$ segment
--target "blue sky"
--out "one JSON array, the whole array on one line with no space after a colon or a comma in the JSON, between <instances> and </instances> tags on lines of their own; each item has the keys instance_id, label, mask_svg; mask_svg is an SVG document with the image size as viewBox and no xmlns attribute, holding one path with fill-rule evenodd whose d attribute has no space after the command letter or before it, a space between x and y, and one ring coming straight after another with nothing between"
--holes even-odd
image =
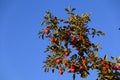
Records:
<instances>
[{"instance_id":1,"label":"blue sky","mask_svg":"<svg viewBox=\"0 0 120 80\"><path fill-rule=\"evenodd\" d=\"M106 37L99 37L92 40L96 43L100 42L103 49L99 51L99 56L103 57L106 54L117 57L120 55L120 46L119 48L120 42L119 43L120 37L120 30L117 29L120 27L120 1L118 0L0 0L0 80L72 80L72 74L67 74L66 72L63 76L59 75L57 71L56 70L54 75L50 72L48 73L44 73L42 66L43 66L43 62L46 58L46 54L44 53L43 52L48 43L48 41L47 40L43 41L44 40L39 39L37 34L39 30L45 27L45 26L41 27L40 24L43 18L45 11L50 10L54 15L62 17L66 17L66 15L64 9L65 8L69 5L73 7L77 8L76 13L79 14L85 13L87 12L91 14L91 19L92 21L88 25L97 29L99 28L100 29L106 33ZM97 74L91 71L92 74L86 79L84 80L94 80L97 75ZM76 80L80 80L78 75Z\"/></svg>"}]
</instances>

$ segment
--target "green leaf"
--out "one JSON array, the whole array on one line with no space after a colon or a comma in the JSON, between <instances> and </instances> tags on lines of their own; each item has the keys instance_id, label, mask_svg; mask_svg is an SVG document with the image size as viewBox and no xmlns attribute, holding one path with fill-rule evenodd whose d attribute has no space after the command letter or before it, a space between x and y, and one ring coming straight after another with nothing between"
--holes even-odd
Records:
<instances>
[{"instance_id":1,"label":"green leaf","mask_svg":"<svg viewBox=\"0 0 120 80\"><path fill-rule=\"evenodd\" d=\"M64 45L67 49L68 47L68 41L65 41Z\"/></svg>"},{"instance_id":2,"label":"green leaf","mask_svg":"<svg viewBox=\"0 0 120 80\"><path fill-rule=\"evenodd\" d=\"M117 59L117 63L120 63L120 55Z\"/></svg>"},{"instance_id":3,"label":"green leaf","mask_svg":"<svg viewBox=\"0 0 120 80\"><path fill-rule=\"evenodd\" d=\"M92 30L92 37L93 39L96 33L96 31L93 27Z\"/></svg>"},{"instance_id":4,"label":"green leaf","mask_svg":"<svg viewBox=\"0 0 120 80\"><path fill-rule=\"evenodd\" d=\"M103 35L101 36L105 36L105 33L101 32L103 31L98 30L97 33Z\"/></svg>"},{"instance_id":5,"label":"green leaf","mask_svg":"<svg viewBox=\"0 0 120 80\"><path fill-rule=\"evenodd\" d=\"M65 10L66 12L70 12L69 11L66 7Z\"/></svg>"},{"instance_id":6,"label":"green leaf","mask_svg":"<svg viewBox=\"0 0 120 80\"><path fill-rule=\"evenodd\" d=\"M52 73L54 73L54 68L52 68Z\"/></svg>"},{"instance_id":7,"label":"green leaf","mask_svg":"<svg viewBox=\"0 0 120 80\"><path fill-rule=\"evenodd\" d=\"M87 76L87 72L85 71L83 71L81 75L82 78L86 78Z\"/></svg>"},{"instance_id":8,"label":"green leaf","mask_svg":"<svg viewBox=\"0 0 120 80\"><path fill-rule=\"evenodd\" d=\"M77 58L77 54L72 55L71 58L70 56L71 60L75 60Z\"/></svg>"},{"instance_id":9,"label":"green leaf","mask_svg":"<svg viewBox=\"0 0 120 80\"><path fill-rule=\"evenodd\" d=\"M112 60L116 60L116 58L112 56L111 57Z\"/></svg>"},{"instance_id":10,"label":"green leaf","mask_svg":"<svg viewBox=\"0 0 120 80\"><path fill-rule=\"evenodd\" d=\"M76 8L72 8L71 12L72 10L72 13L75 9L76 11Z\"/></svg>"},{"instance_id":11,"label":"green leaf","mask_svg":"<svg viewBox=\"0 0 120 80\"><path fill-rule=\"evenodd\" d=\"M42 39L44 40L44 32L42 35Z\"/></svg>"},{"instance_id":12,"label":"green leaf","mask_svg":"<svg viewBox=\"0 0 120 80\"><path fill-rule=\"evenodd\" d=\"M101 48L100 45L100 44L99 42L96 46L97 49Z\"/></svg>"},{"instance_id":13,"label":"green leaf","mask_svg":"<svg viewBox=\"0 0 120 80\"><path fill-rule=\"evenodd\" d=\"M45 22L45 20L43 20L40 25L43 25Z\"/></svg>"},{"instance_id":14,"label":"green leaf","mask_svg":"<svg viewBox=\"0 0 120 80\"><path fill-rule=\"evenodd\" d=\"M44 72L47 72L47 68L44 68Z\"/></svg>"},{"instance_id":15,"label":"green leaf","mask_svg":"<svg viewBox=\"0 0 120 80\"><path fill-rule=\"evenodd\" d=\"M104 57L104 60L107 60L108 58L108 56L106 54Z\"/></svg>"},{"instance_id":16,"label":"green leaf","mask_svg":"<svg viewBox=\"0 0 120 80\"><path fill-rule=\"evenodd\" d=\"M49 48L45 48L47 49L43 52L45 53L49 51Z\"/></svg>"}]
</instances>

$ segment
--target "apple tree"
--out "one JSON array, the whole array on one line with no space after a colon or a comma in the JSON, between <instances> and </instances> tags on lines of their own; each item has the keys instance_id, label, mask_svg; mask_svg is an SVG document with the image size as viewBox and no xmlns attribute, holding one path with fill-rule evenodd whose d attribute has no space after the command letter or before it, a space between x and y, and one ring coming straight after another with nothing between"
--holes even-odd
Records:
<instances>
[{"instance_id":1,"label":"apple tree","mask_svg":"<svg viewBox=\"0 0 120 80\"><path fill-rule=\"evenodd\" d=\"M102 30L97 30L88 26L88 22L90 22L90 16L88 13L80 15L74 13L75 8L73 8L67 7L69 8L65 8L66 13L70 16L66 19L60 18L56 16L52 15L53 14L49 11L46 12L44 16L44 19L41 24L45 26L45 28L40 31L39 30L38 36L44 40L44 38L45 38L49 39L51 44L48 44L50 45L46 47L45 52L49 53L48 54L47 58L46 56L46 61L44 61L44 71L47 72L51 69L53 73L55 69L56 70L60 72L59 73L60 75L64 74L65 71L73 74L73 80L75 80L75 75L80 75L81 78L85 78L90 74L89 70L91 69L94 70L96 69L98 73L98 78L95 80L120 80L120 58L110 57L114 60L112 61L108 60L106 55L105 54L104 58L98 57L98 52L100 48L100 45L90 41L92 40L90 39L94 39L94 37L104 36L106 34L101 31Z\"/></svg>"}]
</instances>

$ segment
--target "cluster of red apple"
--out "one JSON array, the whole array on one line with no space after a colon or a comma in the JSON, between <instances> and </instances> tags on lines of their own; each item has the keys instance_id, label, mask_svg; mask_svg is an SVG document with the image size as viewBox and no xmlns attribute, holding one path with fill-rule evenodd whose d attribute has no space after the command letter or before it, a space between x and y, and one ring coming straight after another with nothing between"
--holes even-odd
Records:
<instances>
[{"instance_id":1,"label":"cluster of red apple","mask_svg":"<svg viewBox=\"0 0 120 80\"><path fill-rule=\"evenodd\" d=\"M79 47L75 45L74 41L75 42L78 41L83 42L84 39L83 36L81 36L77 38L74 36L71 37L71 41L72 45L71 43L72 47L76 47L76 50L79 50ZM76 72L76 66L75 65L72 65L68 67L72 70L70 71L74 73ZM54 43L58 42L57 41L57 38L53 38L55 37L51 38L51 42ZM59 58L57 59L56 60L56 64L59 64L63 61ZM80 72L81 71L85 70L85 67L83 65L79 67ZM49 28L46 28L45 31L45 32L47 36L50 32ZM69 51L65 51L64 55L67 57L68 55L69 57L70 52ZM82 61L85 65L87 62L88 61L84 58L82 58ZM68 30L66 33L69 37L71 34ZM61 68L59 72L61 74L63 74L63 70ZM90 43L86 43L87 46L90 46Z\"/></svg>"},{"instance_id":2,"label":"cluster of red apple","mask_svg":"<svg viewBox=\"0 0 120 80\"><path fill-rule=\"evenodd\" d=\"M57 43L58 39L57 41L57 38L53 37L53 39L52 37L50 41L53 43ZM45 31L46 34L48 35L50 32L49 28L46 28Z\"/></svg>"},{"instance_id":3,"label":"cluster of red apple","mask_svg":"<svg viewBox=\"0 0 120 80\"><path fill-rule=\"evenodd\" d=\"M80 65L79 67L73 64L68 64L71 62L69 60L65 60L65 64L68 68L70 71L70 72L74 73L78 71L84 71L85 70L85 66L84 65ZM84 58L81 59L82 63L83 64L87 64L87 60ZM56 60L56 64L59 64L63 61L59 58L57 59ZM59 71L59 74L63 74L63 70L61 68ZM67 53L68 55L68 52Z\"/></svg>"},{"instance_id":4,"label":"cluster of red apple","mask_svg":"<svg viewBox=\"0 0 120 80\"><path fill-rule=\"evenodd\" d=\"M74 42L82 42L80 43L86 42L84 44L86 47L90 47L91 45L91 44L89 41L85 41L85 38L83 36L79 36L78 38L74 36L72 36L71 39L71 43L72 47L75 47L77 51L78 49L79 51L79 45L75 45L77 44Z\"/></svg>"},{"instance_id":5,"label":"cluster of red apple","mask_svg":"<svg viewBox=\"0 0 120 80\"><path fill-rule=\"evenodd\" d=\"M71 72L75 73L76 71L76 67L73 65L70 66ZM80 71L84 71L85 69L85 67L84 66L80 66L79 69ZM63 75L61 74L63 74L63 70L61 68L59 71L59 74Z\"/></svg>"},{"instance_id":6,"label":"cluster of red apple","mask_svg":"<svg viewBox=\"0 0 120 80\"><path fill-rule=\"evenodd\" d=\"M71 39L72 42L75 42L77 40L76 37L72 36ZM83 41L83 37L81 35L78 39L78 41L82 41L81 42ZM72 47L75 47L75 45L76 44L72 43ZM76 46L76 50L79 50L79 47Z\"/></svg>"},{"instance_id":7,"label":"cluster of red apple","mask_svg":"<svg viewBox=\"0 0 120 80\"><path fill-rule=\"evenodd\" d=\"M120 70L120 64L119 66L115 66L114 64L113 69L116 70Z\"/></svg>"},{"instance_id":8,"label":"cluster of red apple","mask_svg":"<svg viewBox=\"0 0 120 80\"><path fill-rule=\"evenodd\" d=\"M74 73L78 71L78 67L74 66L76 65L71 65L70 67L69 65L70 72ZM79 68L80 71L84 71L85 70L85 66L81 65ZM63 75L61 74L63 74L63 70L61 68L59 71L59 74Z\"/></svg>"},{"instance_id":9,"label":"cluster of red apple","mask_svg":"<svg viewBox=\"0 0 120 80\"><path fill-rule=\"evenodd\" d=\"M101 66L103 71L107 71L108 69L119 70L120 70L120 65L116 66L118 65L114 65L106 64L107 63L103 60L103 62L102 60L100 66Z\"/></svg>"},{"instance_id":10,"label":"cluster of red apple","mask_svg":"<svg viewBox=\"0 0 120 80\"><path fill-rule=\"evenodd\" d=\"M77 40L77 41L81 41L81 43L84 39L83 36L78 37L78 39L74 36L72 36L71 39L72 42L74 42ZM49 28L46 28L45 31L46 34L48 35L50 32ZM71 32L70 31L66 31L66 33L69 37L71 34ZM53 38L52 37L51 42L56 42L55 38ZM90 43L86 43L87 46L90 46ZM76 44L72 43L73 48L75 45ZM77 48L76 46L76 50L79 50L78 46Z\"/></svg>"}]
</instances>

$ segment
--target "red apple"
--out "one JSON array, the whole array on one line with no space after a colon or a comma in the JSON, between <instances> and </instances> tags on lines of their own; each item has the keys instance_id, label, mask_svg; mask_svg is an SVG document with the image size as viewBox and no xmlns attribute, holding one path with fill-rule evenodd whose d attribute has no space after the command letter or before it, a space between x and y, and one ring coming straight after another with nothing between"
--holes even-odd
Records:
<instances>
[{"instance_id":1,"label":"red apple","mask_svg":"<svg viewBox=\"0 0 120 80\"><path fill-rule=\"evenodd\" d=\"M65 56L69 56L69 52L67 50L65 53Z\"/></svg>"},{"instance_id":2,"label":"red apple","mask_svg":"<svg viewBox=\"0 0 120 80\"><path fill-rule=\"evenodd\" d=\"M72 64L70 68L72 69L75 69L75 66L73 65Z\"/></svg>"},{"instance_id":3,"label":"red apple","mask_svg":"<svg viewBox=\"0 0 120 80\"><path fill-rule=\"evenodd\" d=\"M85 69L85 67L84 66L80 66L79 70L80 69L82 71L86 70Z\"/></svg>"},{"instance_id":4,"label":"red apple","mask_svg":"<svg viewBox=\"0 0 120 80\"><path fill-rule=\"evenodd\" d=\"M59 74L63 75L61 74L63 74L63 70L59 70Z\"/></svg>"},{"instance_id":5,"label":"red apple","mask_svg":"<svg viewBox=\"0 0 120 80\"><path fill-rule=\"evenodd\" d=\"M71 72L75 73L77 71L75 69L71 69Z\"/></svg>"},{"instance_id":6,"label":"red apple","mask_svg":"<svg viewBox=\"0 0 120 80\"><path fill-rule=\"evenodd\" d=\"M113 70L117 70L117 66L114 65L112 68Z\"/></svg>"},{"instance_id":7,"label":"red apple","mask_svg":"<svg viewBox=\"0 0 120 80\"><path fill-rule=\"evenodd\" d=\"M48 28L46 28L45 33L48 35L50 31Z\"/></svg>"},{"instance_id":8,"label":"red apple","mask_svg":"<svg viewBox=\"0 0 120 80\"><path fill-rule=\"evenodd\" d=\"M110 69L110 65L108 63L105 67L108 69Z\"/></svg>"},{"instance_id":9,"label":"red apple","mask_svg":"<svg viewBox=\"0 0 120 80\"><path fill-rule=\"evenodd\" d=\"M57 38L51 38L51 42L54 43L58 42L57 41Z\"/></svg>"},{"instance_id":10,"label":"red apple","mask_svg":"<svg viewBox=\"0 0 120 80\"><path fill-rule=\"evenodd\" d=\"M70 69L71 67L71 72L75 73L76 71L75 67L76 66L72 65L71 65Z\"/></svg>"},{"instance_id":11,"label":"red apple","mask_svg":"<svg viewBox=\"0 0 120 80\"><path fill-rule=\"evenodd\" d=\"M72 36L71 40L74 41L76 40L76 37Z\"/></svg>"},{"instance_id":12,"label":"red apple","mask_svg":"<svg viewBox=\"0 0 120 80\"><path fill-rule=\"evenodd\" d=\"M79 50L79 47L76 47L76 50Z\"/></svg>"},{"instance_id":13,"label":"red apple","mask_svg":"<svg viewBox=\"0 0 120 80\"><path fill-rule=\"evenodd\" d=\"M104 65L105 63L104 59L102 62L101 60L101 65Z\"/></svg>"},{"instance_id":14,"label":"red apple","mask_svg":"<svg viewBox=\"0 0 120 80\"><path fill-rule=\"evenodd\" d=\"M88 61L84 58L82 58L82 62L86 64L87 62Z\"/></svg>"},{"instance_id":15,"label":"red apple","mask_svg":"<svg viewBox=\"0 0 120 80\"><path fill-rule=\"evenodd\" d=\"M83 37L81 35L79 38L79 41L83 41Z\"/></svg>"},{"instance_id":16,"label":"red apple","mask_svg":"<svg viewBox=\"0 0 120 80\"><path fill-rule=\"evenodd\" d=\"M58 58L56 61L57 64L60 64L61 62L62 61Z\"/></svg>"},{"instance_id":17,"label":"red apple","mask_svg":"<svg viewBox=\"0 0 120 80\"><path fill-rule=\"evenodd\" d=\"M66 33L67 35L71 35L71 34L68 30Z\"/></svg>"},{"instance_id":18,"label":"red apple","mask_svg":"<svg viewBox=\"0 0 120 80\"><path fill-rule=\"evenodd\" d=\"M120 64L118 67L118 70L120 70Z\"/></svg>"}]
</instances>

